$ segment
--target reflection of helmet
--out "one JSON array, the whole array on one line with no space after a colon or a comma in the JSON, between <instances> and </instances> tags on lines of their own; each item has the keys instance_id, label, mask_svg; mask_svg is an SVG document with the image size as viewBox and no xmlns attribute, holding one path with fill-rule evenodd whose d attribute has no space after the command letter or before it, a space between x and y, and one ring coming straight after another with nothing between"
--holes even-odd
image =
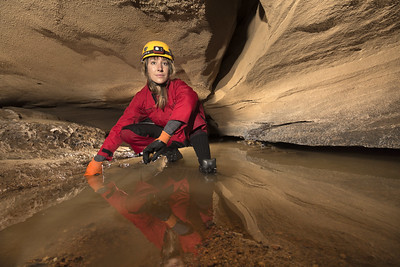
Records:
<instances>
[{"instance_id":1,"label":"reflection of helmet","mask_svg":"<svg viewBox=\"0 0 400 267\"><path fill-rule=\"evenodd\" d=\"M144 59L149 57L156 56L164 57L170 59L172 62L174 59L172 52L168 45L163 42L159 41L149 41L144 47L142 53L142 57L141 61L143 62Z\"/></svg>"}]
</instances>

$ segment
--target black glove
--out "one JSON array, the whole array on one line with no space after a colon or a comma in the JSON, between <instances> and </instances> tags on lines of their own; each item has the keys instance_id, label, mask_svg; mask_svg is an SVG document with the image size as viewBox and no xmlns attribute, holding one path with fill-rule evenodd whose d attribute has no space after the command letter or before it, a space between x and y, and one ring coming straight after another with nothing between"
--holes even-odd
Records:
<instances>
[{"instance_id":1,"label":"black glove","mask_svg":"<svg viewBox=\"0 0 400 267\"><path fill-rule=\"evenodd\" d=\"M146 165L147 164L150 162L150 154L153 153L155 153L154 154L151 159L151 161L154 161L163 153L167 146L163 141L157 139L146 147L143 151L143 161Z\"/></svg>"},{"instance_id":2,"label":"black glove","mask_svg":"<svg viewBox=\"0 0 400 267\"><path fill-rule=\"evenodd\" d=\"M172 212L168 204L168 202L169 201L160 199L158 195L154 195L152 194L147 197L147 201L144 207L144 211L153 216L161 220L162 221L167 221L170 216L171 216Z\"/></svg>"},{"instance_id":3,"label":"black glove","mask_svg":"<svg viewBox=\"0 0 400 267\"><path fill-rule=\"evenodd\" d=\"M161 220L162 221L167 221L170 216L171 216L172 212L168 205L161 205L157 203L158 204L154 204L150 205L148 210L147 211L149 214Z\"/></svg>"}]
</instances>

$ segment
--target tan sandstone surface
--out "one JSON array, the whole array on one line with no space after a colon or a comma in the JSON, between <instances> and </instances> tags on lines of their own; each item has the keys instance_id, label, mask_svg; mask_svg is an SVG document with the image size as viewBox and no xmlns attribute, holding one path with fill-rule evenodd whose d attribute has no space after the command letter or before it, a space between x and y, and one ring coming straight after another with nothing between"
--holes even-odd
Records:
<instances>
[{"instance_id":1,"label":"tan sandstone surface","mask_svg":"<svg viewBox=\"0 0 400 267\"><path fill-rule=\"evenodd\" d=\"M201 99L208 99L205 104L206 110L213 120L216 131L220 134L274 142L286 142L306 145L329 146L354 146L399 148L400 100L399 86L400 68L400 3L394 0L340 1L293 0L283 1L161 1L135 1L125 0L103 1L34 1L1 1L0 6L0 31L2 35L0 42L0 105L51 106L73 103L86 106L124 107L145 82L140 72L140 51L148 40L161 39L170 45L176 57L177 77L182 78L198 92Z\"/></svg>"},{"instance_id":2,"label":"tan sandstone surface","mask_svg":"<svg viewBox=\"0 0 400 267\"><path fill-rule=\"evenodd\" d=\"M222 67L230 67L229 72L219 80L213 97L206 104L206 108L218 125L221 134L240 136L250 139L266 140L274 142L286 142L307 145L358 146L399 148L400 101L399 84L400 78L399 3L395 1L262 1L255 17L248 21L248 26L240 29L242 36L247 36L247 40L242 47L229 46L226 58L234 57L227 66L223 63Z\"/></svg>"},{"instance_id":3,"label":"tan sandstone surface","mask_svg":"<svg viewBox=\"0 0 400 267\"><path fill-rule=\"evenodd\" d=\"M178 76L195 89L204 103L212 133L252 140L315 146L360 146L370 148L390 148L382 153L397 151L400 147L400 6L399 0L357 0L345 1L287 0L283 1L261 0L185 1L149 0L72 1L58 0L4 1L0 2L0 228L3 236L12 235L0 247L17 251L17 256L2 250L4 259L25 264L29 259L32 265L81 266L107 251L110 241L121 240L107 256L118 258L121 254L147 256L138 250L133 254L124 249L139 245L131 236L138 236L131 224L117 220L109 208L104 215L105 206L92 191L81 193L88 186L82 175L90 159L98 150L108 131L136 92L142 88L145 81L140 69L140 52L146 42L156 39L169 43L174 53ZM223 202L236 213L247 232L218 228L200 250L201 264L243 266L251 257L253 266L397 266L399 262L399 180L398 157L354 160L347 155L339 157L275 150L271 147L250 148L241 144L212 146L218 160L219 176L217 205ZM216 217L219 226L232 223L233 214ZM132 156L132 151L121 148L116 154L116 160ZM182 165L195 163L187 149ZM36 213L43 210L63 215L56 218ZM86 196L99 206L78 204ZM25 249L36 252L19 256ZM117 169L115 176L121 175L122 171Z\"/></svg>"},{"instance_id":4,"label":"tan sandstone surface","mask_svg":"<svg viewBox=\"0 0 400 267\"><path fill-rule=\"evenodd\" d=\"M36 0L32 1L1 1L0 6L0 31L2 35L0 42L1 51L0 60L1 90L0 105L9 104L55 105L61 103L86 103L93 106L127 103L136 92L144 86L144 79L141 73L140 55L144 45L150 40L162 40L171 46L178 69L178 75L194 87L201 96L205 97L212 82L218 71L218 67L234 29L238 1L188 1L132 1L126 0L104 1L51 1ZM223 7L225 12L218 12Z\"/></svg>"}]
</instances>

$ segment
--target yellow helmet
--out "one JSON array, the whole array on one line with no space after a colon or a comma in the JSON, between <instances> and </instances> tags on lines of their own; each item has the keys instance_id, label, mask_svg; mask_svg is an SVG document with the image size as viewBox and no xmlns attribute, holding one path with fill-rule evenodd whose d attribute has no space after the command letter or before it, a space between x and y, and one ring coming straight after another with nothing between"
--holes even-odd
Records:
<instances>
[{"instance_id":1,"label":"yellow helmet","mask_svg":"<svg viewBox=\"0 0 400 267\"><path fill-rule=\"evenodd\" d=\"M142 52L142 56L141 61L143 62L144 59L149 57L156 56L164 57L169 59L174 62L174 58L171 50L168 45L163 42L159 41L149 41L144 47Z\"/></svg>"}]
</instances>

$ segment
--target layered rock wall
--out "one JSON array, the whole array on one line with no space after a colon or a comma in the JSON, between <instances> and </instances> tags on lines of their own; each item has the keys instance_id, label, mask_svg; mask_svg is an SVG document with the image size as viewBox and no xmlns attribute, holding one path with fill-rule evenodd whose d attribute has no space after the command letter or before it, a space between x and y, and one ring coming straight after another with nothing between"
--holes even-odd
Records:
<instances>
[{"instance_id":1,"label":"layered rock wall","mask_svg":"<svg viewBox=\"0 0 400 267\"><path fill-rule=\"evenodd\" d=\"M400 148L400 33L400 4L394 1L272 1L262 0L254 16L245 27L239 28L235 35L248 36L247 41L239 50L233 44L229 46L222 68L231 70L218 80L213 97L206 104L206 108L218 125L221 134L239 136L249 139L322 146L354 146Z\"/></svg>"},{"instance_id":2,"label":"layered rock wall","mask_svg":"<svg viewBox=\"0 0 400 267\"><path fill-rule=\"evenodd\" d=\"M0 1L0 31L2 35L0 42L0 105L26 105L43 106L73 103L86 104L92 106L112 106L122 103L126 104L138 90L144 86L145 80L141 72L140 58L143 46L150 40L161 40L169 44L176 58L177 75L195 88L202 98L207 97L212 82L217 74L219 64L235 27L238 0L232 1L166 1L162 0L144 1L123 0L107 1L96 0L92 1L35 0L31 1Z\"/></svg>"},{"instance_id":3,"label":"layered rock wall","mask_svg":"<svg viewBox=\"0 0 400 267\"><path fill-rule=\"evenodd\" d=\"M147 41L157 39L167 42L176 56L177 76L183 79L196 90L205 103L206 111L212 118L220 134L274 142L286 142L305 145L331 146L358 146L392 148L400 148L400 98L399 87L400 77L400 3L394 0L338 1L295 0L277 1L266 0L254 1L211 1L166 1L162 0L142 1L125 0L103 1L24 0L20 1L1 1L0 6L0 30L2 34L0 41L0 105L51 106L75 103L84 106L111 107L124 106L145 83L140 71L140 51Z\"/></svg>"}]
</instances>

